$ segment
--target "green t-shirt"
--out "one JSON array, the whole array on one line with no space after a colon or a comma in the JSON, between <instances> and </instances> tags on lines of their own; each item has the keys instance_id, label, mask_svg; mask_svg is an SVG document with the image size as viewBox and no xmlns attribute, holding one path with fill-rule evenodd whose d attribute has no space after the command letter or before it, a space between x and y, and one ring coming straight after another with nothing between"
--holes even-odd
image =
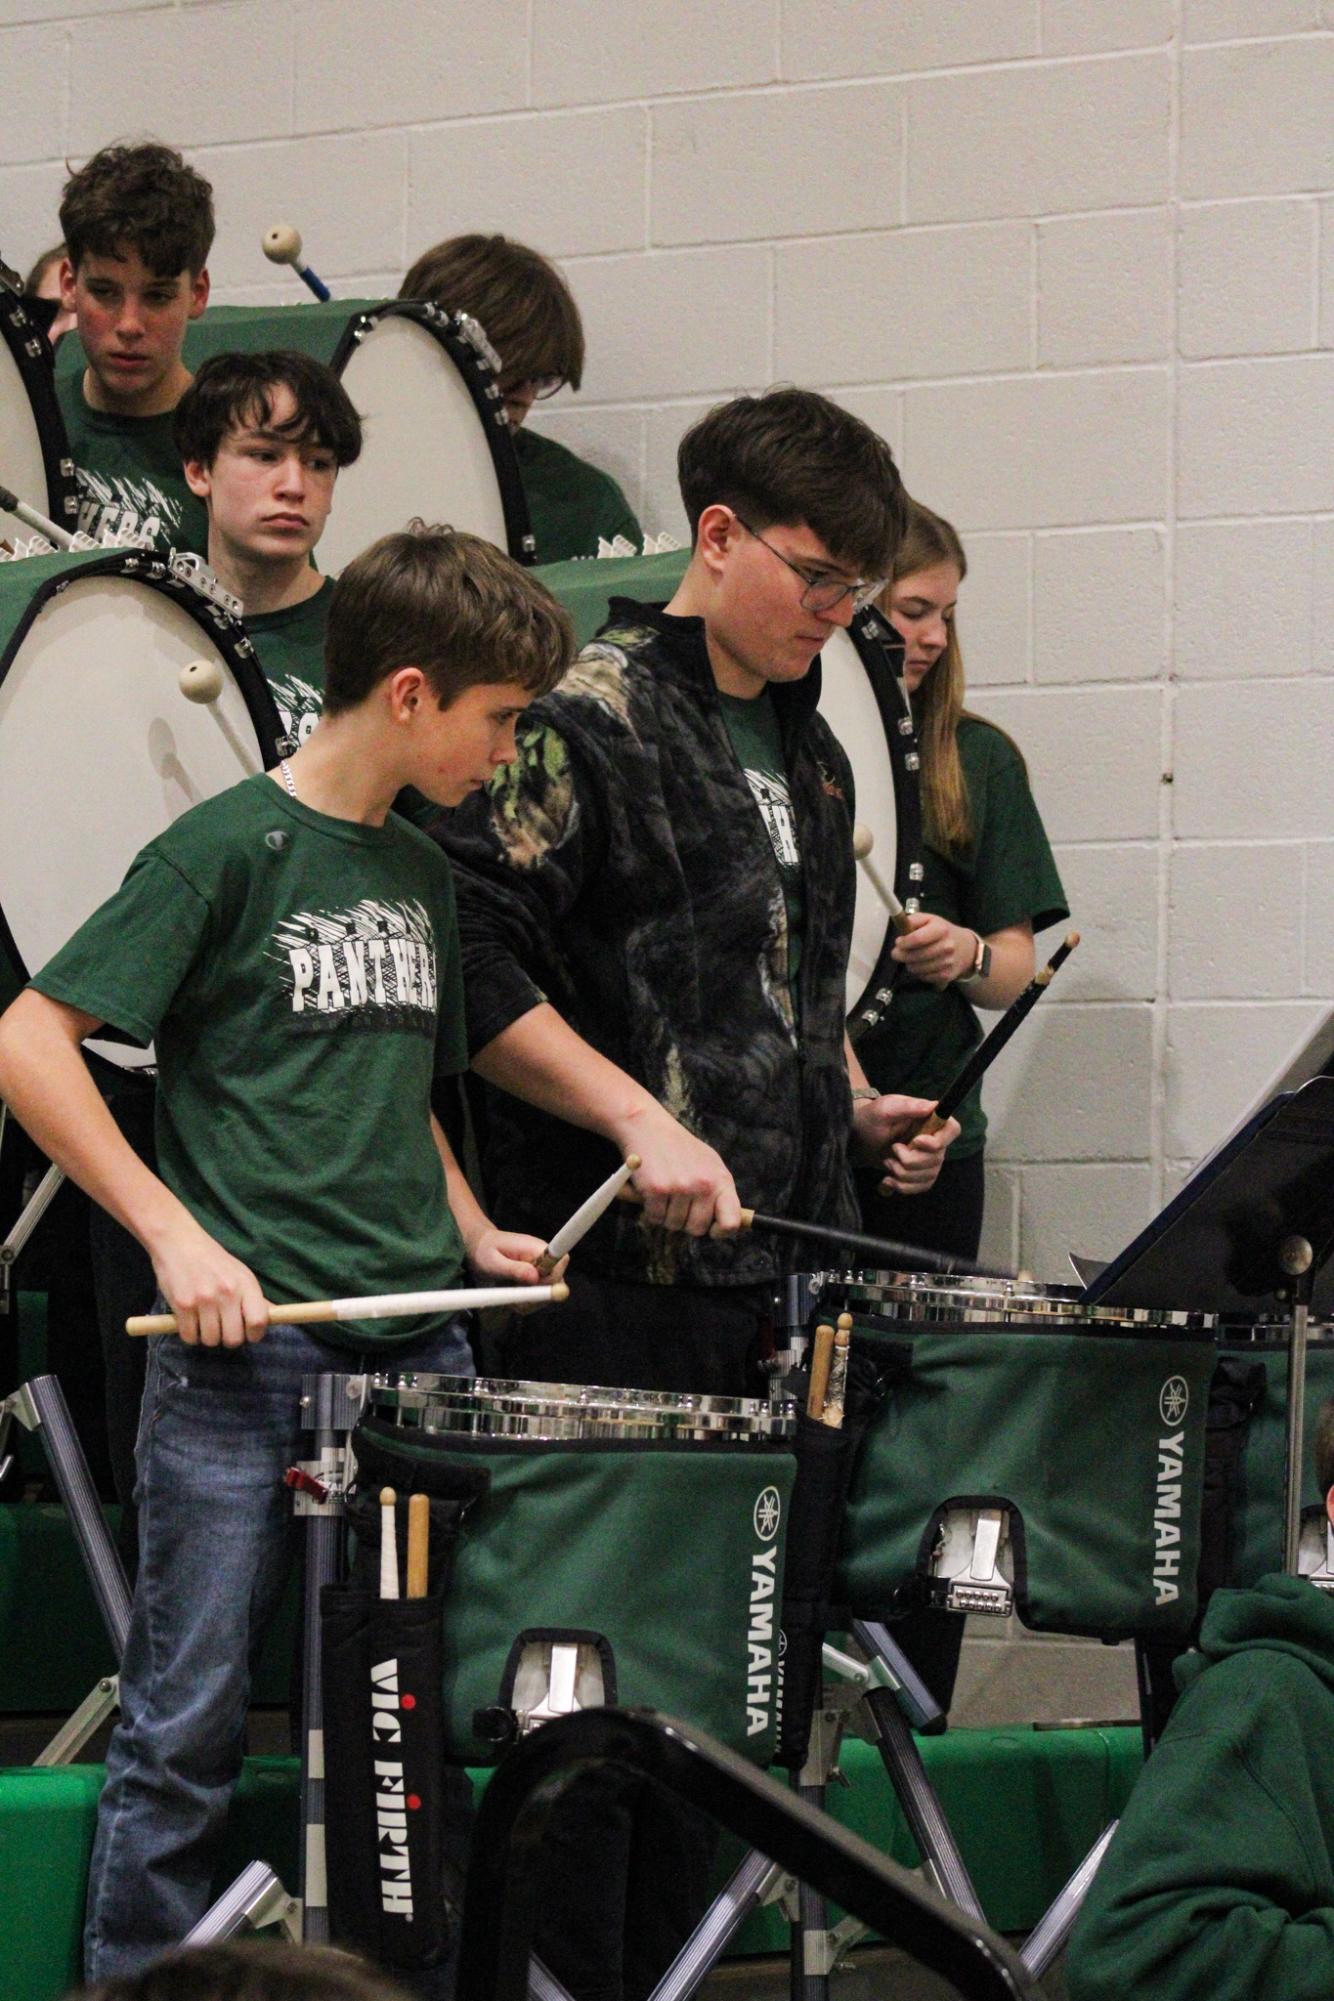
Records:
<instances>
[{"instance_id":1,"label":"green t-shirt","mask_svg":"<svg viewBox=\"0 0 1334 2001\"><path fill-rule=\"evenodd\" d=\"M799 982L804 924L804 894L801 857L791 799L781 728L768 687L755 698L736 697L720 692L719 701L732 746L744 772L769 836L782 888L787 936L787 981L795 1025L800 1019Z\"/></svg>"},{"instance_id":2,"label":"green t-shirt","mask_svg":"<svg viewBox=\"0 0 1334 2001\"><path fill-rule=\"evenodd\" d=\"M95 410L85 401L82 371L56 376L56 388L79 486L79 528L96 539L103 526L153 533L153 546L164 553L173 547L207 557L208 521L205 504L189 491L173 439L174 412L136 418Z\"/></svg>"},{"instance_id":3,"label":"green t-shirt","mask_svg":"<svg viewBox=\"0 0 1334 2001\"><path fill-rule=\"evenodd\" d=\"M637 553L643 541L641 527L617 483L607 474L583 460L561 444L524 426L512 435L527 500L538 563L544 564L597 555L599 536L611 541L619 533L631 541Z\"/></svg>"},{"instance_id":4,"label":"green t-shirt","mask_svg":"<svg viewBox=\"0 0 1334 2001\"><path fill-rule=\"evenodd\" d=\"M324 578L318 591L302 602L277 611L245 617L244 622L281 717L286 735L300 747L312 733L322 708L324 685L324 645L333 580Z\"/></svg>"},{"instance_id":5,"label":"green t-shirt","mask_svg":"<svg viewBox=\"0 0 1334 2001\"><path fill-rule=\"evenodd\" d=\"M141 852L117 891L32 982L41 992L115 1026L141 1045L155 1039L159 1074L157 1139L160 1174L203 1226L255 1271L271 1301L438 1288L455 1281L463 1256L428 1118L431 1078L466 1068L463 1003L452 879L440 849L394 816L377 828L326 816L292 799L269 776L257 775L191 810ZM331 1326L328 1339L342 1346L395 1346L439 1324L433 1316Z\"/></svg>"},{"instance_id":6,"label":"green t-shirt","mask_svg":"<svg viewBox=\"0 0 1334 2001\"><path fill-rule=\"evenodd\" d=\"M974 838L967 853L948 857L927 845L920 907L984 936L1028 919L1037 933L1069 915L1059 874L1019 754L1001 732L979 718L964 717L958 727L959 752L973 820ZM855 1045L868 1077L880 1090L936 1097L983 1034L968 998L968 986L953 985L941 991L910 981L900 981L884 1019ZM986 1138L980 1086L957 1113L963 1131L951 1150L951 1159L979 1152Z\"/></svg>"}]
</instances>

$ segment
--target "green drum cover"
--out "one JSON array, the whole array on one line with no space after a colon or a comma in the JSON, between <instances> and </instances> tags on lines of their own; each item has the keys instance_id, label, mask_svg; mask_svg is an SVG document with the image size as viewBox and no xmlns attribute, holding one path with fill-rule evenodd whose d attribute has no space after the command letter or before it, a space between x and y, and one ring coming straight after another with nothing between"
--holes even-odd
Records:
<instances>
[{"instance_id":1,"label":"green drum cover","mask_svg":"<svg viewBox=\"0 0 1334 2001\"><path fill-rule=\"evenodd\" d=\"M550 1443L508 1440L416 1442L420 1436L375 1425L376 1443L388 1453L474 1467L483 1452L492 1483L466 1519L443 1611L445 1754L470 1765L493 1763L498 1750L472 1732L474 1712L504 1702L507 1670L517 1636L557 1632L600 1635L610 1644L617 1706L651 1705L707 1731L747 1758L766 1764L774 1753L779 1691L778 1646L786 1525L796 1463L790 1449L689 1444Z\"/></svg>"},{"instance_id":2,"label":"green drum cover","mask_svg":"<svg viewBox=\"0 0 1334 2001\"><path fill-rule=\"evenodd\" d=\"M1263 1395L1247 1431L1233 1513L1230 1585L1249 1589L1262 1575L1282 1570L1284 1558L1283 1508L1286 1450L1288 1358L1285 1348L1242 1346L1221 1350L1227 1358L1263 1363L1266 1379ZM1323 1510L1314 1469L1314 1438L1321 1405L1334 1394L1334 1343L1312 1341L1307 1350L1301 1492L1303 1509Z\"/></svg>"},{"instance_id":3,"label":"green drum cover","mask_svg":"<svg viewBox=\"0 0 1334 2001\"><path fill-rule=\"evenodd\" d=\"M1029 1628L1118 1639L1136 1634L1168 1638L1185 1633L1194 1619L1208 1387L1216 1352L1209 1336L1147 1337L1002 1328L916 1334L895 1330L904 1370L871 1428L853 1477L834 1599L864 1616L883 1616L915 1576L929 1576L935 1519L948 1502L1009 1504L1017 1613ZM862 1337L877 1344L886 1337L861 1329Z\"/></svg>"}]
</instances>

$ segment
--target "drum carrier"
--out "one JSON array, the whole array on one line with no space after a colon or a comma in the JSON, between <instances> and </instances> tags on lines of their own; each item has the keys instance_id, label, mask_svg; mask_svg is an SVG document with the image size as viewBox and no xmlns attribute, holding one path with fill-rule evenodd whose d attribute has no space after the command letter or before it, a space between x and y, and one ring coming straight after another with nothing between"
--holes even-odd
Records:
<instances>
[{"instance_id":1,"label":"drum carrier","mask_svg":"<svg viewBox=\"0 0 1334 2001\"><path fill-rule=\"evenodd\" d=\"M853 1471L833 1600L859 1618L876 1618L917 1605L1018 1617L1031 1629L1104 1638L1185 1635L1194 1617L1208 1388L1214 1362L1214 1333L1205 1314L1088 1308L1077 1290L1028 1282L869 1272L816 1275L806 1283L820 1319L845 1309L854 1315L854 1339L890 1368L890 1388Z\"/></svg>"},{"instance_id":2,"label":"drum carrier","mask_svg":"<svg viewBox=\"0 0 1334 2001\"><path fill-rule=\"evenodd\" d=\"M28 310L24 298L0 277L0 478L22 500L43 511L59 526L74 534L78 524L78 497L75 471L54 387L53 355L47 337ZM0 514L0 532L7 537L32 533L8 514Z\"/></svg>"},{"instance_id":3,"label":"drum carrier","mask_svg":"<svg viewBox=\"0 0 1334 2001\"><path fill-rule=\"evenodd\" d=\"M433 1584L441 1626L445 1757L470 1764L493 1762L513 1736L557 1714L598 1703L651 1704L706 1729L746 1757L764 1764L773 1753L780 1691L779 1622L788 1509L796 1468L791 1411L758 1401L639 1390L404 1374L373 1377L353 1444L358 1470L352 1517L387 1482L401 1495L424 1489L436 1503L460 1503L461 1525L451 1577Z\"/></svg>"}]
</instances>

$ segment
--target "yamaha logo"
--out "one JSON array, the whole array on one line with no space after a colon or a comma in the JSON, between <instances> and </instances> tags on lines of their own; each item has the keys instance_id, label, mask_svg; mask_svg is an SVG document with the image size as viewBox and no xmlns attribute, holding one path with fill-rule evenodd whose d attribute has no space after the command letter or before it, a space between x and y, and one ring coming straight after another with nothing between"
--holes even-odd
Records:
<instances>
[{"instance_id":1,"label":"yamaha logo","mask_svg":"<svg viewBox=\"0 0 1334 2001\"><path fill-rule=\"evenodd\" d=\"M1173 1428L1183 1420L1189 1405L1189 1390L1186 1381L1181 1376L1175 1376L1165 1381L1160 1394L1160 1411L1164 1424Z\"/></svg>"},{"instance_id":2,"label":"yamaha logo","mask_svg":"<svg viewBox=\"0 0 1334 2001\"><path fill-rule=\"evenodd\" d=\"M781 1516L781 1500L776 1488L769 1486L764 1489L757 1498L753 1513L754 1528L759 1539L764 1543L772 1540L777 1531Z\"/></svg>"}]
</instances>

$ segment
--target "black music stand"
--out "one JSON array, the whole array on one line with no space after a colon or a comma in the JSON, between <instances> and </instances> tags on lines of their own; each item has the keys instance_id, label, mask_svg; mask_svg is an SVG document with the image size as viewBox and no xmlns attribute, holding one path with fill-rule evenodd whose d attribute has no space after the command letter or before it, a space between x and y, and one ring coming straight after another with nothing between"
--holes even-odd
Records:
<instances>
[{"instance_id":1,"label":"black music stand","mask_svg":"<svg viewBox=\"0 0 1334 2001\"><path fill-rule=\"evenodd\" d=\"M1177 1309L1286 1319L1289 1326L1288 1418L1284 1518L1284 1570L1297 1575L1307 1330L1311 1311L1329 1314L1334 1294L1334 1075L1320 1075L1264 1104L1197 1172L1155 1220L1085 1287L1088 1305Z\"/></svg>"}]
</instances>

